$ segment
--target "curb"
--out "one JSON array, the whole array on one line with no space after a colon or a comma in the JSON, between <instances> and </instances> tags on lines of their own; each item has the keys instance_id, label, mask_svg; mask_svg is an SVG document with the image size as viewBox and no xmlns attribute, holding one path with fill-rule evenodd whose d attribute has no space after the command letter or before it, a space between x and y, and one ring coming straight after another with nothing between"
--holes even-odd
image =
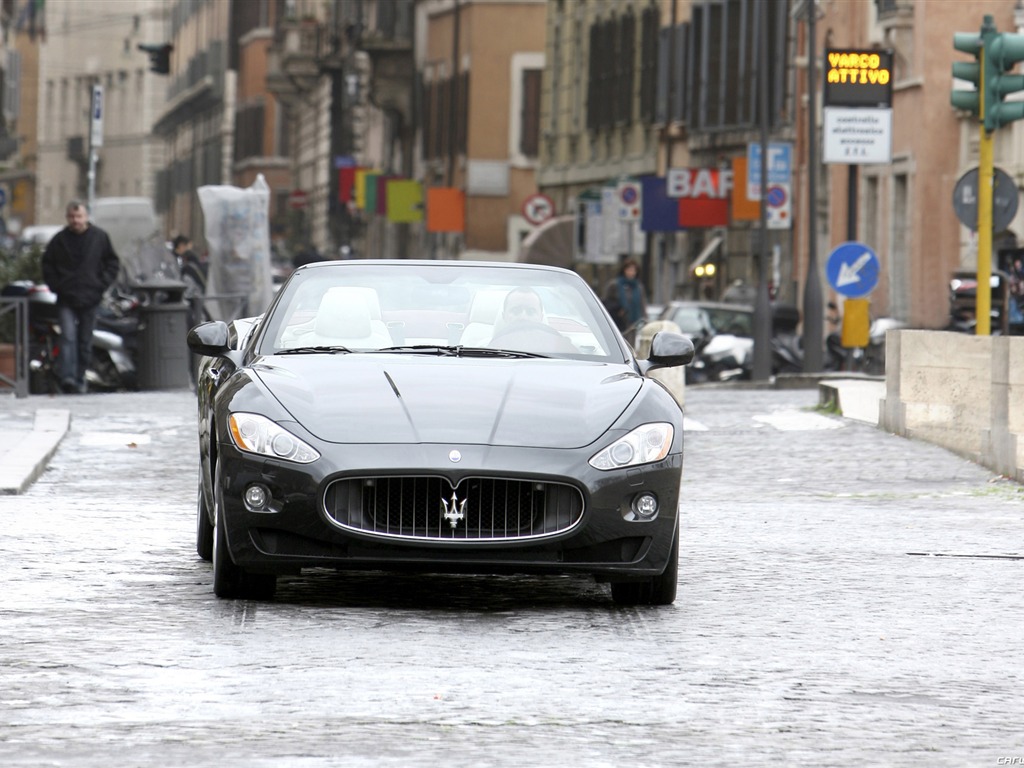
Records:
<instances>
[{"instance_id":1,"label":"curb","mask_svg":"<svg viewBox=\"0 0 1024 768\"><path fill-rule=\"evenodd\" d=\"M32 430L14 430L4 436L4 446L0 451L0 495L20 495L41 475L70 427L70 411L59 409L38 409L35 414Z\"/></svg>"}]
</instances>

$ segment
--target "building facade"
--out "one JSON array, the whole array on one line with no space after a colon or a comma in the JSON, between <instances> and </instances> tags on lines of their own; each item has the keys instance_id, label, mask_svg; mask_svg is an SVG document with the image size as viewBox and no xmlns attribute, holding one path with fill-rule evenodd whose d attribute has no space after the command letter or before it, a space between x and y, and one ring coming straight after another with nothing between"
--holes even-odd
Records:
<instances>
[{"instance_id":1,"label":"building facade","mask_svg":"<svg viewBox=\"0 0 1024 768\"><path fill-rule=\"evenodd\" d=\"M426 0L417 4L417 26L423 41L417 52L417 70L422 108L418 144L418 175L427 187L455 187L465 191L465 229L461 238L438 238L427 244L436 255L455 255L465 251L482 258L516 259L521 242L533 227L523 216L523 203L537 191L536 170L540 155L539 112L542 75L545 67L546 3L533 0Z\"/></svg>"},{"instance_id":2,"label":"building facade","mask_svg":"<svg viewBox=\"0 0 1024 768\"><path fill-rule=\"evenodd\" d=\"M875 250L881 266L879 284L870 296L872 313L877 316L893 316L916 327L943 328L949 321L949 283L954 270L976 267L977 239L974 229L961 225L954 212L953 191L960 176L978 165L978 121L949 105L952 88L951 63L970 59L953 48L954 32L978 32L985 14L991 15L999 32L1017 32L1024 23L1019 5L1011 0L980 0L970 3L949 3L938 0L880 0L860 3L820 2L818 50L869 47L894 51L892 158L891 163L855 166L856 184L850 184L851 166L828 165L825 193L829 236L819 257L852 234ZM1011 175L1020 187L1024 165L1024 130L1018 123L994 133L995 164ZM995 239L1005 247L1015 247L1024 219L1019 212L1007 230L996 234Z\"/></svg>"},{"instance_id":3,"label":"building facade","mask_svg":"<svg viewBox=\"0 0 1024 768\"><path fill-rule=\"evenodd\" d=\"M163 145L151 132L162 97L159 79L148 70L148 57L137 49L137 44L161 38L167 25L166 5L160 0L139 0L130 4L114 0L50 0L45 6L45 39L40 41L38 63L38 106L35 205L37 223L63 224L65 204L72 198L86 200L91 186L97 197L137 196L154 198L156 172L163 167ZM90 186L90 139L92 92L94 84L103 87L102 145L98 148L93 180Z\"/></svg>"}]
</instances>

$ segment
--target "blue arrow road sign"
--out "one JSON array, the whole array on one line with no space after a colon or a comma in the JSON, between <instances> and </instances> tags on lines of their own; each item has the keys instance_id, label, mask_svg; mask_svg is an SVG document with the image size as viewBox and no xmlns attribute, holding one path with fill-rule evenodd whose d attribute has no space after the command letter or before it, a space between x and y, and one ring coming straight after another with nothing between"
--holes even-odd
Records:
<instances>
[{"instance_id":1,"label":"blue arrow road sign","mask_svg":"<svg viewBox=\"0 0 1024 768\"><path fill-rule=\"evenodd\" d=\"M876 254L865 244L857 242L845 242L836 247L831 253L826 268L827 277L830 284L837 292L849 298L858 298L866 295L877 286L880 268Z\"/></svg>"}]
</instances>

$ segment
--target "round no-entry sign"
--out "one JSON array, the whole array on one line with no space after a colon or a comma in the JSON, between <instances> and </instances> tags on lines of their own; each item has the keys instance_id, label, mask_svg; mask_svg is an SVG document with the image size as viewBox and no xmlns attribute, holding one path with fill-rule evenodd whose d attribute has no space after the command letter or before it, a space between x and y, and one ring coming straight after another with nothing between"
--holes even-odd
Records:
<instances>
[{"instance_id":1,"label":"round no-entry sign","mask_svg":"<svg viewBox=\"0 0 1024 768\"><path fill-rule=\"evenodd\" d=\"M541 224L554 216L555 208L553 200L546 195L538 193L529 196L524 202L522 206L522 212L525 219L531 224L536 226Z\"/></svg>"},{"instance_id":2,"label":"round no-entry sign","mask_svg":"<svg viewBox=\"0 0 1024 768\"><path fill-rule=\"evenodd\" d=\"M288 197L288 202L290 208L298 210L306 207L308 200L308 195L304 190L296 189L291 192Z\"/></svg>"}]
</instances>

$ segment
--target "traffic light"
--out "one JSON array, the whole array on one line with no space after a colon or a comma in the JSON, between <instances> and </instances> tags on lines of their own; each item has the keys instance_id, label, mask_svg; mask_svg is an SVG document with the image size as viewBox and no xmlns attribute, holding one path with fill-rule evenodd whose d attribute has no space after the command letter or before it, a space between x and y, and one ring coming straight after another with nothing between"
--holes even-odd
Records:
<instances>
[{"instance_id":1,"label":"traffic light","mask_svg":"<svg viewBox=\"0 0 1024 768\"><path fill-rule=\"evenodd\" d=\"M1024 35L1011 33L998 33L986 42L984 52L984 92L985 106L983 115L986 131L992 132L1013 121L1024 118L1024 101L1015 101L1005 102L1004 98L1009 94L1024 90L1024 75L1009 73L1020 61L1024 60Z\"/></svg>"},{"instance_id":2,"label":"traffic light","mask_svg":"<svg viewBox=\"0 0 1024 768\"><path fill-rule=\"evenodd\" d=\"M150 71L159 74L170 74L170 54L173 50L173 45L168 43L160 44L145 44L139 43L137 46L138 49L148 54L150 58Z\"/></svg>"},{"instance_id":3,"label":"traffic light","mask_svg":"<svg viewBox=\"0 0 1024 768\"><path fill-rule=\"evenodd\" d=\"M983 39L982 34L957 32L954 36L954 48L959 51L973 55L975 59L974 63L968 62L952 62L952 78L972 83L973 89L954 89L951 93L951 103L954 108L970 112L975 116L981 119L983 104L982 75L984 55Z\"/></svg>"}]
</instances>

